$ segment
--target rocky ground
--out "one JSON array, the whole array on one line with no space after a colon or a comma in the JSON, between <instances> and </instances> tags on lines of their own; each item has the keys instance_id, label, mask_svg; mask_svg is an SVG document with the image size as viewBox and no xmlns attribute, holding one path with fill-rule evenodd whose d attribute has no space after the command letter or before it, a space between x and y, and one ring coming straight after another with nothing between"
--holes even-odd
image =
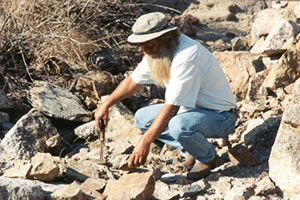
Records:
<instances>
[{"instance_id":1,"label":"rocky ground","mask_svg":"<svg viewBox=\"0 0 300 200\"><path fill-rule=\"evenodd\" d=\"M299 181L300 120L300 33L300 4L296 1L207 1L202 0L122 1L103 2L78 0L60 1L28 1L20 2L5 0L0 5L0 125L0 200L13 199L99 199L118 200L133 199L138 200L195 199L199 200L268 199L300 199ZM126 38L130 33L130 27L139 15L151 11L164 11L171 23L179 27L182 32L197 40L213 52L226 74L238 102L239 117L236 126L236 130L227 138L210 140L215 146L220 159L218 165L207 178L197 181L187 180L185 170L178 165L187 157L183 153L169 146L156 142L152 144L151 151L145 166L131 171L126 170L126 161L142 133L135 126L133 120L134 111L143 106L163 102L164 90L151 85L143 86L135 96L127 99L111 108L109 125L106 129L106 139L104 148L104 160L100 160L100 143L93 119L93 111L134 68L143 55L137 48L126 43Z\"/></svg>"}]
</instances>

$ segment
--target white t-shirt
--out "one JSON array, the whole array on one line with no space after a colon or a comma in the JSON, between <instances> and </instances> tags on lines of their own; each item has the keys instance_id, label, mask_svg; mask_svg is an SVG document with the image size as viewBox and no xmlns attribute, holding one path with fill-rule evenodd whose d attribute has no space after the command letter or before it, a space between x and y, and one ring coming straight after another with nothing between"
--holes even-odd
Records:
<instances>
[{"instance_id":1,"label":"white t-shirt","mask_svg":"<svg viewBox=\"0 0 300 200\"><path fill-rule=\"evenodd\" d=\"M199 43L185 35L181 34L178 47L175 51L173 60L172 61L170 79L168 83L165 83L166 88L165 99L166 104L178 105L181 106L180 112L195 108L204 108L218 111L220 112L230 110L231 108L235 108L236 104L235 98L225 75L214 56L203 46ZM137 84L155 84L151 77L148 65L145 56L130 76Z\"/></svg>"}]
</instances>

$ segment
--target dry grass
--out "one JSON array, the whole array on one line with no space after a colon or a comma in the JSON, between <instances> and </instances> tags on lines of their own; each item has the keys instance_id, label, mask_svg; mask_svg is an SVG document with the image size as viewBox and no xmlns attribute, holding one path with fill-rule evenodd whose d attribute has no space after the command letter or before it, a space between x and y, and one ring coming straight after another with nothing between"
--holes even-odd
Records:
<instances>
[{"instance_id":1,"label":"dry grass","mask_svg":"<svg viewBox=\"0 0 300 200\"><path fill-rule=\"evenodd\" d=\"M87 56L94 51L104 48L118 48L125 42L127 37L130 32L130 28L136 17L143 11L136 3L138 1L127 1L117 0L113 1L85 0L68 0L64 1L58 0L1 0L0 5L0 85L4 86L0 89L10 92L17 91L19 87L27 88L33 81L41 79L51 81L56 81L52 76L65 74L64 75L72 78L74 71L79 71L83 72L88 70Z\"/></svg>"}]
</instances>

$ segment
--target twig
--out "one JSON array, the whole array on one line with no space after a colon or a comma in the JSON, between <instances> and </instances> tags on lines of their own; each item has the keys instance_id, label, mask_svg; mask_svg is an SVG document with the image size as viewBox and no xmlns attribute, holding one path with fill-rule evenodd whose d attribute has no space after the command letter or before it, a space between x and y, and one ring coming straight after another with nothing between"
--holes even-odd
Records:
<instances>
[{"instance_id":1,"label":"twig","mask_svg":"<svg viewBox=\"0 0 300 200\"><path fill-rule=\"evenodd\" d=\"M8 20L11 16L10 15L7 17L6 18L2 24L1 26L0 33L1 35L1 33L4 28L4 27Z\"/></svg>"},{"instance_id":2,"label":"twig","mask_svg":"<svg viewBox=\"0 0 300 200\"><path fill-rule=\"evenodd\" d=\"M182 14L182 12L178 10L165 6L156 4L150 4L142 3L138 3L134 5L147 6L151 6L158 7L170 10L177 13L178 14Z\"/></svg>"},{"instance_id":3,"label":"twig","mask_svg":"<svg viewBox=\"0 0 300 200\"><path fill-rule=\"evenodd\" d=\"M104 43L110 48L113 48L108 44L110 43L107 43L104 39L103 42Z\"/></svg>"},{"instance_id":4,"label":"twig","mask_svg":"<svg viewBox=\"0 0 300 200\"><path fill-rule=\"evenodd\" d=\"M73 24L77 19L83 12L87 6L89 4L90 0L88 0L84 6L78 14L74 19L72 22Z\"/></svg>"},{"instance_id":5,"label":"twig","mask_svg":"<svg viewBox=\"0 0 300 200\"><path fill-rule=\"evenodd\" d=\"M120 47L118 43L115 39L116 38L112 38L112 39L118 47L119 49Z\"/></svg>"},{"instance_id":6,"label":"twig","mask_svg":"<svg viewBox=\"0 0 300 200\"><path fill-rule=\"evenodd\" d=\"M30 74L28 66L25 59L23 51L21 47L18 48L20 49L23 61L28 75L31 81L32 83L33 81L33 80Z\"/></svg>"}]
</instances>

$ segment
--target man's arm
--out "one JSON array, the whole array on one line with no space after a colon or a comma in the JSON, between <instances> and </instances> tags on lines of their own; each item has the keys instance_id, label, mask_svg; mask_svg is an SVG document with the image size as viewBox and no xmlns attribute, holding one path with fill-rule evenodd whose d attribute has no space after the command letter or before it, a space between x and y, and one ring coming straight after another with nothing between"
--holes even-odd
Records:
<instances>
[{"instance_id":1,"label":"man's arm","mask_svg":"<svg viewBox=\"0 0 300 200\"><path fill-rule=\"evenodd\" d=\"M100 131L100 120L103 119L104 121L105 127L108 123L108 111L111 106L132 95L140 88L140 84L138 84L129 76L120 83L119 85L113 92L97 109L94 114L96 125L99 131Z\"/></svg>"},{"instance_id":2,"label":"man's arm","mask_svg":"<svg viewBox=\"0 0 300 200\"><path fill-rule=\"evenodd\" d=\"M165 104L161 109L154 121L150 127L143 135L135 147L135 148L129 159L128 164L129 168L132 168L137 167L145 163L149 152L150 146L151 143L165 130L168 125L168 124L172 117L174 117L177 113L179 109L179 106L172 105L168 104Z\"/></svg>"}]
</instances>

